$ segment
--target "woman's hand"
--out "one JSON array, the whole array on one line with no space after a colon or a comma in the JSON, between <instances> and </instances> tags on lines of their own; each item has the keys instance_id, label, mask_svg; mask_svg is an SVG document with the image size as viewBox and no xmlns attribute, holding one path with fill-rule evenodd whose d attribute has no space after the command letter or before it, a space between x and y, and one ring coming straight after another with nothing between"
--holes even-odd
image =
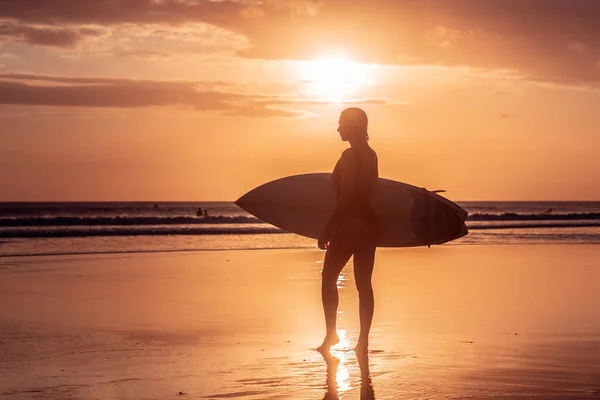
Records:
<instances>
[{"instance_id":1,"label":"woman's hand","mask_svg":"<svg viewBox=\"0 0 600 400\"><path fill-rule=\"evenodd\" d=\"M318 245L319 249L323 250L327 250L327 249L329 245L329 238L324 237L320 237L318 240Z\"/></svg>"},{"instance_id":2,"label":"woman's hand","mask_svg":"<svg viewBox=\"0 0 600 400\"><path fill-rule=\"evenodd\" d=\"M328 224L328 225L323 231L318 239L318 245L319 249L323 250L327 250L328 246L329 248L329 243L331 239L332 234L332 230L330 226L330 224Z\"/></svg>"}]
</instances>

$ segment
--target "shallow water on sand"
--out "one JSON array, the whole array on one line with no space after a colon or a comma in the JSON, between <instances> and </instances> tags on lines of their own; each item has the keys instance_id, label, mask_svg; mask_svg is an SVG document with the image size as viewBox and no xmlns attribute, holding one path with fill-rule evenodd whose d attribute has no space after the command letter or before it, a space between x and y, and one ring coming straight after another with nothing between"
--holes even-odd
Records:
<instances>
[{"instance_id":1,"label":"shallow water on sand","mask_svg":"<svg viewBox=\"0 0 600 400\"><path fill-rule=\"evenodd\" d=\"M600 300L596 290L600 275L600 246L455 246L427 249L380 250L374 277L376 311L368 362L360 364L352 349L358 335L357 297L350 264L340 279L339 332L342 340L327 359L313 349L322 340L323 324L319 293L319 274L323 253L309 250L240 252L236 251L174 254L17 258L0 260L0 399L166 399L170 398L245 399L363 398L390 399L600 398Z\"/></svg>"}]
</instances>

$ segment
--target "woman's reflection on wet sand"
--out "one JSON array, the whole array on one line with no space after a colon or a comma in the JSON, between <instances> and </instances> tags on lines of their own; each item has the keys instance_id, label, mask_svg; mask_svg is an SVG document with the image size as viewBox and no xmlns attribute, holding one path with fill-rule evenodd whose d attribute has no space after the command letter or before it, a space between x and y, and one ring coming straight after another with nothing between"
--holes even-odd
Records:
<instances>
[{"instance_id":1,"label":"woman's reflection on wet sand","mask_svg":"<svg viewBox=\"0 0 600 400\"><path fill-rule=\"evenodd\" d=\"M368 353L361 354L357 352L357 358L361 373L361 391L360 400L375 400L375 395L374 390L371 379L369 367L369 358Z\"/></svg>"},{"instance_id":2,"label":"woman's reflection on wet sand","mask_svg":"<svg viewBox=\"0 0 600 400\"><path fill-rule=\"evenodd\" d=\"M332 355L330 351L323 351L321 353L326 363L327 367L327 375L326 382L327 390L323 400L339 400L337 381L337 373L338 367L340 363L340 359Z\"/></svg>"},{"instance_id":3,"label":"woman's reflection on wet sand","mask_svg":"<svg viewBox=\"0 0 600 400\"><path fill-rule=\"evenodd\" d=\"M326 387L327 385L326 393L323 400L338 400L340 399L338 391L338 369L341 363L340 358L336 357L329 351L323 351L321 353L326 363L327 369ZM361 376L361 381L360 400L375 400L375 396L370 374L369 365L369 359L368 354L361 354L357 353L356 355L360 370Z\"/></svg>"}]
</instances>

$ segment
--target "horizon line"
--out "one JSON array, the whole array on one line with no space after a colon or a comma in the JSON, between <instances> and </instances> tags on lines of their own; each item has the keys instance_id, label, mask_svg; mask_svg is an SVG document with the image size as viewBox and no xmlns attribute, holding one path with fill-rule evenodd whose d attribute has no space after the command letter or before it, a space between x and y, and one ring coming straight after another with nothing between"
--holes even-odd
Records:
<instances>
[{"instance_id":1,"label":"horizon line","mask_svg":"<svg viewBox=\"0 0 600 400\"><path fill-rule=\"evenodd\" d=\"M0 204L13 203L158 203L235 203L236 200L0 200ZM523 203L530 202L552 202L556 203L565 202L600 202L600 199L594 200L583 200L579 199L557 200L540 199L536 200L453 200L450 201L457 202L519 202Z\"/></svg>"}]
</instances>

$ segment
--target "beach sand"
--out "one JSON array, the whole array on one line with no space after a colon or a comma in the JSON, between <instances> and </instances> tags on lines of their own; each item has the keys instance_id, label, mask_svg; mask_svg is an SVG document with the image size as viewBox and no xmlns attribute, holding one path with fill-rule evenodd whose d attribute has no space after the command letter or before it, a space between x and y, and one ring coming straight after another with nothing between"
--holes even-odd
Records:
<instances>
[{"instance_id":1,"label":"beach sand","mask_svg":"<svg viewBox=\"0 0 600 400\"><path fill-rule=\"evenodd\" d=\"M361 366L351 349L358 335L357 295L354 284L351 263L340 280L339 330L343 340L326 360L314 349L323 338L324 325L320 301L320 272L324 253L315 250L215 251L180 253L129 254L0 258L0 399L232 399L370 399L552 399L583 398L600 399L600 245L513 245L509 246L443 246L430 249L383 249L378 252L374 280L376 306L369 360Z\"/></svg>"}]
</instances>

